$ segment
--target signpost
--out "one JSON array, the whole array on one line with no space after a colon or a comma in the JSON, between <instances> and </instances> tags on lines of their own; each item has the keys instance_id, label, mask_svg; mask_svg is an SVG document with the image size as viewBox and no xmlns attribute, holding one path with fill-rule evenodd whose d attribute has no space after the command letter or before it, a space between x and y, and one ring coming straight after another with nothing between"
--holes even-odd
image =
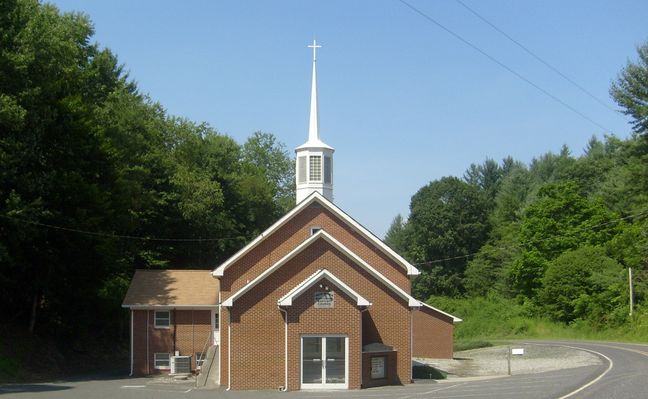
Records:
<instances>
[{"instance_id":1,"label":"signpost","mask_svg":"<svg viewBox=\"0 0 648 399\"><path fill-rule=\"evenodd\" d=\"M508 366L508 376L512 375L511 370L511 355L521 356L524 355L524 348L511 348L511 346L508 346L507 356Z\"/></svg>"}]
</instances>

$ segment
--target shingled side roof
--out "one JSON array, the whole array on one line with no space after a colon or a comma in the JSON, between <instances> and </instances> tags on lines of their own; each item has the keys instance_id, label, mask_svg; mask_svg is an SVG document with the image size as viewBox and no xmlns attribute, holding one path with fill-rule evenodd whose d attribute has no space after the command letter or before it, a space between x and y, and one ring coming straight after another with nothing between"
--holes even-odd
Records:
<instances>
[{"instance_id":1,"label":"shingled side roof","mask_svg":"<svg viewBox=\"0 0 648 399\"><path fill-rule=\"evenodd\" d=\"M136 270L122 305L127 308L142 307L216 307L218 304L219 282L211 276L211 270Z\"/></svg>"}]
</instances>

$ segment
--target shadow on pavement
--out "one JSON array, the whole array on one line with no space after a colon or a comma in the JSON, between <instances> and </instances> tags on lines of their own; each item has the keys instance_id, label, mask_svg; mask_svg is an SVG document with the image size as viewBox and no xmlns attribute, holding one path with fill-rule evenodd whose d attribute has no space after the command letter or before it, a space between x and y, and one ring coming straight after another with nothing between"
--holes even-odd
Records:
<instances>
[{"instance_id":1,"label":"shadow on pavement","mask_svg":"<svg viewBox=\"0 0 648 399\"><path fill-rule=\"evenodd\" d=\"M65 376L59 378L54 382L76 382L95 381L107 380L128 379L132 378L128 376L128 371L124 370L113 370L111 371L100 371L94 372L75 375L71 375Z\"/></svg>"},{"instance_id":2,"label":"shadow on pavement","mask_svg":"<svg viewBox=\"0 0 648 399\"><path fill-rule=\"evenodd\" d=\"M70 389L73 387L61 385L45 384L17 384L15 385L6 385L0 386L0 394L11 393L43 392L54 391L58 391Z\"/></svg>"}]
</instances>

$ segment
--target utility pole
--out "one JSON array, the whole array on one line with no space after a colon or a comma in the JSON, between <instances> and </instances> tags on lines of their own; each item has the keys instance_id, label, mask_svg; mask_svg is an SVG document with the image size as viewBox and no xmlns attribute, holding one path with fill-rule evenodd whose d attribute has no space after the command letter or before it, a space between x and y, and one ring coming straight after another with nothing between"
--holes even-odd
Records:
<instances>
[{"instance_id":1,"label":"utility pole","mask_svg":"<svg viewBox=\"0 0 648 399\"><path fill-rule=\"evenodd\" d=\"M633 314L633 293L632 274L632 268L628 268L629 278L629 302L630 310L629 315L632 316Z\"/></svg>"}]
</instances>

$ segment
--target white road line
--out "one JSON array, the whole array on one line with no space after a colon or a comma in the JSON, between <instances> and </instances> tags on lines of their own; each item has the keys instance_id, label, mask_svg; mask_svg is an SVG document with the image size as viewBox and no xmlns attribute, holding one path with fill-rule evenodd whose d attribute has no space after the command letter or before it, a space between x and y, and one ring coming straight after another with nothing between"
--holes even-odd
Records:
<instances>
[{"instance_id":1,"label":"white road line","mask_svg":"<svg viewBox=\"0 0 648 399\"><path fill-rule=\"evenodd\" d=\"M648 352L642 351L635 349L628 348L610 345L600 344L596 344L599 346L627 351L637 353L646 356L648 356Z\"/></svg>"},{"instance_id":2,"label":"white road line","mask_svg":"<svg viewBox=\"0 0 648 399\"><path fill-rule=\"evenodd\" d=\"M484 394L483 393L471 394L461 394L457 395L441 396L435 397L435 399L452 398L458 398L479 397L477 398L491 397L500 398L505 395L510 395L516 398L520 398L520 392L518 391L516 392L506 393L497 393L497 396L491 395L484 396Z\"/></svg>"},{"instance_id":3,"label":"white road line","mask_svg":"<svg viewBox=\"0 0 648 399\"><path fill-rule=\"evenodd\" d=\"M461 386L467 384L465 383L459 383L461 384L457 384L446 387L436 389L418 394L419 395L425 395L427 394L441 391L456 387Z\"/></svg>"},{"instance_id":4,"label":"white road line","mask_svg":"<svg viewBox=\"0 0 648 399\"><path fill-rule=\"evenodd\" d=\"M121 386L121 388L144 388L147 386L143 385L125 385Z\"/></svg>"},{"instance_id":5,"label":"white road line","mask_svg":"<svg viewBox=\"0 0 648 399\"><path fill-rule=\"evenodd\" d=\"M591 386L596 383L600 380L613 368L614 364L612 360L607 356L599 352L593 350L580 347L565 345L538 344L530 343L526 343L529 344L534 345L555 346L559 346L574 349L586 351L600 356L604 358L608 361L609 365L607 369L597 377L586 384L567 394L558 398L559 399L566 399L571 397Z\"/></svg>"}]
</instances>

